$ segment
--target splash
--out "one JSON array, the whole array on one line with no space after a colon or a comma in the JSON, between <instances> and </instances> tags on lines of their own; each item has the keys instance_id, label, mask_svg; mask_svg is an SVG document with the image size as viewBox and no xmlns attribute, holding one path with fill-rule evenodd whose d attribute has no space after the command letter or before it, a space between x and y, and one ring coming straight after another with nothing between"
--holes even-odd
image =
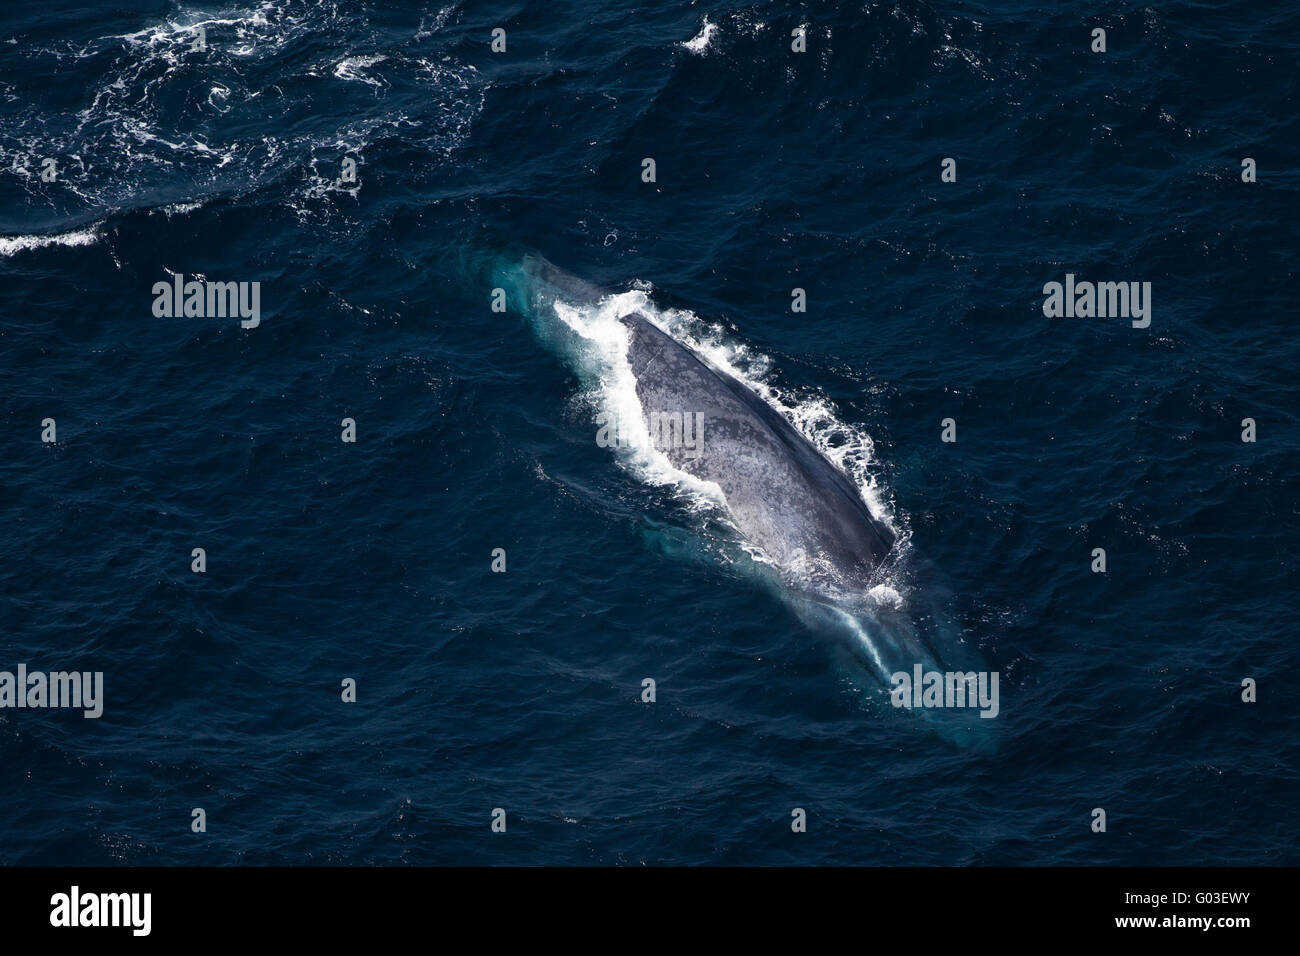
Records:
<instances>
[{"instance_id":1,"label":"splash","mask_svg":"<svg viewBox=\"0 0 1300 956\"><path fill-rule=\"evenodd\" d=\"M709 49L711 43L719 28L716 24L710 22L706 13L699 33L692 39L681 43L682 47L697 55L704 55Z\"/></svg>"}]
</instances>

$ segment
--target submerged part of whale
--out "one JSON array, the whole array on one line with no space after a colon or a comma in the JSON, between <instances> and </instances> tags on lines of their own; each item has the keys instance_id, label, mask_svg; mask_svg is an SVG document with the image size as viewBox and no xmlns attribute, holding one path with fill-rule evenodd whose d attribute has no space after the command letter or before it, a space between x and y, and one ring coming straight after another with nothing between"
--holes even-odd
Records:
<instances>
[{"instance_id":1,"label":"submerged part of whale","mask_svg":"<svg viewBox=\"0 0 1300 956\"><path fill-rule=\"evenodd\" d=\"M886 558L896 535L871 513L858 489L778 412L741 382L664 332L642 315L634 312L619 318L629 331L628 358L648 431L674 467L719 486L738 530L780 567L817 580L855 588L868 585L871 572Z\"/></svg>"}]
</instances>

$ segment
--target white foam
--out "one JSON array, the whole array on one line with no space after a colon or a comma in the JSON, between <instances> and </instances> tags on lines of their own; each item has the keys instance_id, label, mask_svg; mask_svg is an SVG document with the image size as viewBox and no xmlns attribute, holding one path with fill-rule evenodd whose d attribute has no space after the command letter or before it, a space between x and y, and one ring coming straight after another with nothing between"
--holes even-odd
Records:
<instances>
[{"instance_id":1,"label":"white foam","mask_svg":"<svg viewBox=\"0 0 1300 956\"><path fill-rule=\"evenodd\" d=\"M870 601L877 606L901 609L904 603L902 595L893 587L887 584L878 584L869 590L867 596Z\"/></svg>"},{"instance_id":2,"label":"white foam","mask_svg":"<svg viewBox=\"0 0 1300 956\"><path fill-rule=\"evenodd\" d=\"M295 29L311 16L319 16L321 9L313 10L309 4L302 12L289 10L283 0L265 0L252 9L231 11L231 15L222 17L212 16L200 11L177 10L175 16L179 19L169 19L130 33L101 38L105 40L121 40L134 47L146 47L154 51L169 50L181 53L191 49L201 29L207 44L219 43L221 48L236 56L249 56L260 50L277 50L294 36Z\"/></svg>"},{"instance_id":3,"label":"white foam","mask_svg":"<svg viewBox=\"0 0 1300 956\"><path fill-rule=\"evenodd\" d=\"M643 293L632 291L606 298L594 306L578 306L556 301L553 306L559 319L582 339L584 346L576 357L588 386L586 397L597 413L616 423L622 437L618 451L625 465L638 477L650 484L675 486L697 505L707 509L725 508L725 497L716 483L703 481L673 466L663 451L654 446L645 423L633 373L628 358L628 330L619 320L623 315L647 309L648 301ZM598 428L593 415L593 436Z\"/></svg>"},{"instance_id":4,"label":"white foam","mask_svg":"<svg viewBox=\"0 0 1300 956\"><path fill-rule=\"evenodd\" d=\"M429 38L443 29L450 15L456 11L458 3L453 3L441 9L435 16L431 27L426 27L425 22L427 15L422 15L419 25L413 39L417 41Z\"/></svg>"},{"instance_id":5,"label":"white foam","mask_svg":"<svg viewBox=\"0 0 1300 956\"><path fill-rule=\"evenodd\" d=\"M362 56L349 56L339 61L336 65L333 73L334 77L347 81L361 82L370 85L381 88L386 85L383 80L366 75L365 71L371 67L387 60L387 56L380 54Z\"/></svg>"},{"instance_id":6,"label":"white foam","mask_svg":"<svg viewBox=\"0 0 1300 956\"><path fill-rule=\"evenodd\" d=\"M0 83L0 98L15 102L0 119L0 176L12 177L23 190L44 203L50 188L39 180L42 157L80 154L79 167L60 172L58 187L91 207L121 212L151 205L162 173L172 192L183 183L183 202L200 202L275 180L290 192L283 201L304 217L329 219L334 201L356 192L337 183L342 151L357 158L383 130L397 129L411 146L424 149L436 160L444 159L464 144L484 102L486 83L472 66L446 54L415 56L366 19L335 0L234 0L214 7L183 0L163 17L143 20L140 29L50 49L30 48L25 54L62 60L92 58L98 75L89 83L86 98L69 110L51 116L9 95ZM429 88L425 106L413 119L392 108L379 108L332 128L282 124L270 135L249 135L246 114L253 100L284 98L281 88L248 81L248 62L271 63L323 35L330 38L334 51L314 66L285 62L286 76L312 75L371 86L379 100L391 85L414 83ZM196 70L215 78L204 85L194 122L178 125L169 104L175 77ZM294 104L270 102L268 117L293 114ZM438 29L457 9L455 3L438 13L433 29ZM206 49L193 48L203 28Z\"/></svg>"},{"instance_id":7,"label":"white foam","mask_svg":"<svg viewBox=\"0 0 1300 956\"><path fill-rule=\"evenodd\" d=\"M155 210L161 212L169 218L173 215L185 215L198 210L205 204L199 200L198 202L184 202L165 205Z\"/></svg>"},{"instance_id":8,"label":"white foam","mask_svg":"<svg viewBox=\"0 0 1300 956\"><path fill-rule=\"evenodd\" d=\"M76 247L92 245L102 237L101 224L97 223L84 229L53 235L25 235L10 237L0 237L0 256L8 258L19 252L55 246Z\"/></svg>"},{"instance_id":9,"label":"white foam","mask_svg":"<svg viewBox=\"0 0 1300 956\"><path fill-rule=\"evenodd\" d=\"M703 55L710 47L711 43L719 28L716 24L710 22L706 13L700 32L692 39L679 44L696 55Z\"/></svg>"}]
</instances>

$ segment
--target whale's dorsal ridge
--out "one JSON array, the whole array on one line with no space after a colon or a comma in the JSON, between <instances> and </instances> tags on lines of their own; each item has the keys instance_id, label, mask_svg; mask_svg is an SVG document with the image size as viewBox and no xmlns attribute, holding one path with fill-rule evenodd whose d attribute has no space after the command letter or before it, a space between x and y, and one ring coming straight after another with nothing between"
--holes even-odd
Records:
<instances>
[{"instance_id":1,"label":"whale's dorsal ridge","mask_svg":"<svg viewBox=\"0 0 1300 956\"><path fill-rule=\"evenodd\" d=\"M893 545L896 535L873 515L855 485L780 414L750 388L659 328L639 311L619 317L629 331L628 357L648 427L655 432L651 417L674 413L703 415L705 433L699 455L674 448L664 449L673 465L697 477L717 483L722 488L730 511L744 534L773 555L823 554L836 569L849 572L859 581L882 561Z\"/></svg>"}]
</instances>

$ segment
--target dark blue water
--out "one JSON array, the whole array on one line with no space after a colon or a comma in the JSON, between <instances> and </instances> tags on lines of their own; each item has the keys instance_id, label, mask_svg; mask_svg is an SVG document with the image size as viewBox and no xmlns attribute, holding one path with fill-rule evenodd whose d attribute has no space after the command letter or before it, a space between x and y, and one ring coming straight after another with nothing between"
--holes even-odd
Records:
<instances>
[{"instance_id":1,"label":"dark blue water","mask_svg":"<svg viewBox=\"0 0 1300 956\"><path fill-rule=\"evenodd\" d=\"M1297 864L1297 821L1297 310L1295 305L1300 14L1292 5L927 3L355 3L327 0L59 3L0 13L0 489L0 669L104 671L105 705L98 721L67 710L0 710L0 862L65 864L478 863ZM474 262L532 249L612 292L643 291L647 305L730 357L864 487L913 557L886 585L905 610L932 605L1001 678L1001 708L978 747L955 742L919 714L897 710L844 637L809 625L789 599L729 555L725 531L674 487L652 482L592 440L601 382L585 380L517 313L496 314ZM1045 318L1042 286L1066 277L1153 283L1150 328L1119 318ZM154 317L152 285L176 274L261 284L261 319ZM1090 52L1092 28L1107 29L1107 52ZM940 182L942 158L957 159L957 182ZM807 313L791 312L792 288L807 290ZM190 832L194 807L207 810L207 833ZM808 811L807 833L790 831L794 807ZM1242 679L1258 681L1258 702L1241 702ZM492 549L506 549L507 573L491 573ZM958 442L940 442L940 420L952 417ZM206 549L206 574L189 570L194 547ZM495 26L507 29L507 52L490 51Z\"/></svg>"}]
</instances>

